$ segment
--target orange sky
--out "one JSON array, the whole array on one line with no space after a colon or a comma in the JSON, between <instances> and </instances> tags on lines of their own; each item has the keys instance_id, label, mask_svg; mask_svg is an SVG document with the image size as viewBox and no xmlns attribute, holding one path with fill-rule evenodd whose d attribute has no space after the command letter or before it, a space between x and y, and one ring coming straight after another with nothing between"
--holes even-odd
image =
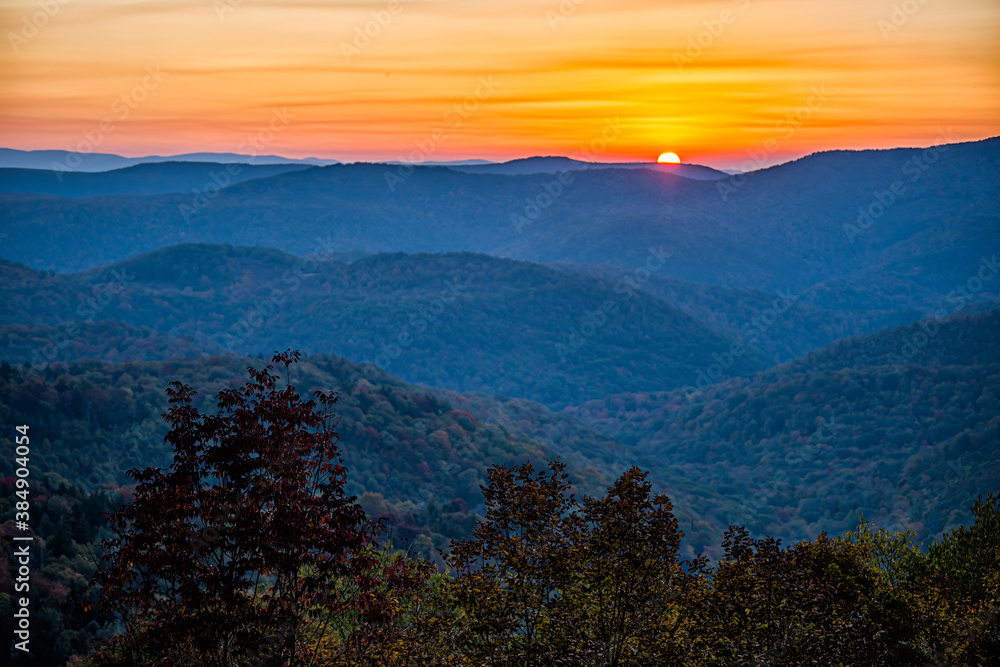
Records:
<instances>
[{"instance_id":1,"label":"orange sky","mask_svg":"<svg viewBox=\"0 0 1000 667\"><path fill-rule=\"evenodd\" d=\"M738 168L751 151L767 164L823 149L927 145L939 142L939 128L950 126L956 138L975 139L1000 134L1000 3L990 0L329 0L44 0L0 2L0 27L5 38L0 53L0 145L20 149L95 147L97 151L136 155L206 151L247 152L247 137L258 135L261 153L357 160L486 158L495 159L544 154L577 155L599 160L650 160L669 149L686 161ZM367 28L368 43L356 37Z\"/></svg>"}]
</instances>

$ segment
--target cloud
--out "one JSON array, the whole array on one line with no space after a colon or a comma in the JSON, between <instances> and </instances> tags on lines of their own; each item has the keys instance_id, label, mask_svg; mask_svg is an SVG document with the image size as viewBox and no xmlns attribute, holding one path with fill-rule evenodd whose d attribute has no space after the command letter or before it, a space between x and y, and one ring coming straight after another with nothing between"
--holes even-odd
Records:
<instances>
[{"instance_id":1,"label":"cloud","mask_svg":"<svg viewBox=\"0 0 1000 667\"><path fill-rule=\"evenodd\" d=\"M667 3L648 0L580 0L554 31L547 13L561 11L559 0L401 0L390 22L373 29L370 24L389 9L389 0L332 2L328 0L182 0L143 2L72 0L16 54L10 47L0 53L0 143L20 148L63 148L104 115L115 98L131 88L146 67L159 64L172 78L107 139L106 149L127 153L230 150L277 105L295 109L300 119L274 151L351 159L396 158L437 124L449 107L470 94L479 76L493 75L504 83L451 137L440 158L572 152L610 117L621 117L625 129L612 158L654 156L663 148L691 155L737 154L760 141L760 135L787 110L803 103L811 85L826 84L835 95L784 150L803 153L836 146L879 146L930 141L943 121L960 128L967 137L997 135L1000 100L1000 64L993 40L1000 25L1000 6L990 0L928 2L885 41L877 25L893 12L891 4L849 0L691 0ZM13 2L0 9L1 33L16 31L37 8L37 2ZM367 30L374 34L348 63L341 49ZM673 56L686 52L694 39L697 55L678 69ZM221 20L212 3L218 1L232 8Z\"/></svg>"}]
</instances>

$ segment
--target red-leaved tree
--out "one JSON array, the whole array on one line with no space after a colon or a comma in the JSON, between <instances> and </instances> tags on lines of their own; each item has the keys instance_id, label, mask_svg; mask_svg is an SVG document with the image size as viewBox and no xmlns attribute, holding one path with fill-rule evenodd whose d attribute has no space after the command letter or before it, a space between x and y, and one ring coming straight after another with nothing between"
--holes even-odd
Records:
<instances>
[{"instance_id":1,"label":"red-leaved tree","mask_svg":"<svg viewBox=\"0 0 1000 667\"><path fill-rule=\"evenodd\" d=\"M396 585L412 590L414 581L406 576L406 564L395 559L388 572L371 543L381 526L367 520L360 506L344 493L345 476L329 411L338 396L316 392L314 400L302 401L290 383L280 389L271 364L262 370L249 369L250 381L242 388L222 390L217 396L218 414L205 415L192 405L193 388L177 382L171 383L168 440L176 454L168 472L152 468L128 473L138 482L134 501L108 517L114 536L104 542L106 551L98 577L105 607L121 616L124 631L105 652L106 661L131 664L266 665L322 664L333 661L330 638L337 636L344 651L353 639L344 630L391 623ZM273 362L288 367L299 360L297 351L274 355Z\"/></svg>"}]
</instances>

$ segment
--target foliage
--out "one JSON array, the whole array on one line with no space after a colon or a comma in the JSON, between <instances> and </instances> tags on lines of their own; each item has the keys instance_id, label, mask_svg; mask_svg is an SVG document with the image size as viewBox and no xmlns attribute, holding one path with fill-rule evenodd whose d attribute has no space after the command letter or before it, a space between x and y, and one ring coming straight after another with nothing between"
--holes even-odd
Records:
<instances>
[{"instance_id":1,"label":"foliage","mask_svg":"<svg viewBox=\"0 0 1000 667\"><path fill-rule=\"evenodd\" d=\"M857 560L873 584L861 599L868 615L884 627L884 644L890 665L992 665L1000 651L1000 596L997 585L1000 575L1000 525L996 522L1000 512L1000 498L991 493L984 501L980 496L971 511L976 521L969 527L961 526L933 541L925 551L914 545L908 533L890 533L866 522L840 539L855 551Z\"/></svg>"},{"instance_id":2,"label":"foliage","mask_svg":"<svg viewBox=\"0 0 1000 667\"><path fill-rule=\"evenodd\" d=\"M390 573L398 571L405 572L407 576L392 581L387 578L373 582L380 592L391 593L383 615L366 619L352 617L338 627L329 629L321 643L320 656L331 658L334 664L344 667L367 667L372 664L387 667L416 667L426 665L446 666L465 664L455 648L460 614L454 602L450 576L446 573L439 573L429 561L419 558L413 559L412 554L393 550L392 543L374 550L375 568Z\"/></svg>"},{"instance_id":3,"label":"foliage","mask_svg":"<svg viewBox=\"0 0 1000 667\"><path fill-rule=\"evenodd\" d=\"M304 260L269 249L187 244L166 248L100 270L55 277L0 262L12 276L0 293L21 316L0 319L13 338L0 347L0 358L40 364L86 358L114 361L159 359L169 350L181 355L200 345L205 353L258 354L287 344L311 354L335 354L357 361L372 362L400 378L455 391L478 391L529 398L553 407L614 392L661 389L693 383L697 372L729 349L733 340L661 300L626 285L557 271L544 266L468 253L436 255L378 255L347 262L326 256ZM758 352L748 349L727 369L726 376L762 369L768 365Z\"/></svg>"},{"instance_id":4,"label":"foliage","mask_svg":"<svg viewBox=\"0 0 1000 667\"><path fill-rule=\"evenodd\" d=\"M1000 494L989 494L985 500L980 496L971 510L976 520L970 527L960 526L932 544L928 554L929 571L925 575L929 581L929 589L940 595L924 596L920 608L944 617L928 626L937 634L928 638L927 643L934 651L933 657L938 664L959 663L986 664L1000 656Z\"/></svg>"},{"instance_id":5,"label":"foliage","mask_svg":"<svg viewBox=\"0 0 1000 667\"><path fill-rule=\"evenodd\" d=\"M768 665L809 664L818 657L827 665L886 665L881 640L882 630L878 623L866 616L859 594L867 582L858 580L858 563L851 552L822 534L813 542L802 542L784 550L775 538L753 539L743 527L731 527L724 540L725 556L711 574L710 591L703 599L705 621L699 627L699 647L705 652L704 665Z\"/></svg>"},{"instance_id":6,"label":"foliage","mask_svg":"<svg viewBox=\"0 0 1000 667\"><path fill-rule=\"evenodd\" d=\"M298 664L314 659L325 628L350 619L357 624L384 623L396 588L409 586L410 568L403 560L382 569L367 549L380 527L367 521L362 509L344 493L346 470L341 466L336 434L330 430L329 416L314 409L330 410L338 397L317 391L315 400L302 402L291 383L279 390L271 365L262 370L249 369L250 381L243 387L218 393L218 415L203 415L191 404L194 390L180 382L171 383L167 437L176 455L168 473L152 468L130 473L138 483L133 502L117 510L110 520L113 537L104 541L106 552L96 581L102 586L102 607L120 615L125 631L115 644L117 658L125 657L134 664ZM299 354L275 354L274 359L288 370Z\"/></svg>"},{"instance_id":7,"label":"foliage","mask_svg":"<svg viewBox=\"0 0 1000 667\"><path fill-rule=\"evenodd\" d=\"M113 636L116 626L113 618L92 606L96 594L89 582L96 572L94 542L107 533L104 518L106 512L123 501L122 494L103 491L89 494L52 474L31 478L29 523L33 537L29 598L31 615L30 655L16 650L9 663L15 667L62 667L72 655L86 655L98 644ZM0 637L12 643L16 600L25 593L16 591L17 561L12 554L17 543L6 538L0 553ZM15 477L0 478L0 533L5 538L25 533L15 527ZM9 642L3 649L5 653L11 648Z\"/></svg>"},{"instance_id":8,"label":"foliage","mask_svg":"<svg viewBox=\"0 0 1000 667\"><path fill-rule=\"evenodd\" d=\"M457 649L475 665L656 665L727 666L757 665L902 666L995 664L997 642L998 520L1000 499L993 495L975 505L976 524L950 533L921 552L905 533L891 534L866 522L840 539L821 536L784 548L772 537L754 539L743 526L731 526L723 541L724 557L713 566L704 557L680 564L677 559L680 536L665 496L650 496L645 474L633 469L622 475L603 498L585 498L581 506L572 499L562 464L551 462L549 470L536 473L530 465L494 468L486 494L489 509L473 540L456 545L452 553L460 573L454 584L456 602L463 613Z\"/></svg>"},{"instance_id":9,"label":"foliage","mask_svg":"<svg viewBox=\"0 0 1000 667\"><path fill-rule=\"evenodd\" d=\"M321 577L321 568L300 570L293 577L316 584L296 594L293 608L308 621L326 621L312 639L316 663L343 667L441 665L657 665L714 666L810 664L840 666L991 665L997 655L1000 566L1000 494L978 499L973 509L974 523L946 534L921 551L907 533L891 533L866 522L835 541L824 535L783 548L773 537L755 539L742 527L732 526L723 540L723 558L715 565L703 558L681 563L677 558L682 538L668 498L653 494L645 472L628 470L602 495L575 500L565 464L553 462L537 472L531 464L492 467L485 493L487 512L472 539L454 545L452 558L458 577L434 573L433 564L385 545L364 544ZM175 619L151 618L150 625L126 626L126 635L87 659L93 665L141 665L135 650L151 651L159 638L171 637L170 646L189 650L216 645L221 626L238 629L244 611L254 610L252 621L264 623L270 610L282 610L280 592L292 590L278 568L260 579L256 595L229 596L229 607L210 603L215 588L209 562L187 588L209 605L183 635ZM235 553L236 537L259 532L273 541L280 536L251 512L226 513L179 541L165 530L159 542L196 550L159 551L157 562L177 560L175 572L183 572L204 553ZM298 664L293 657L278 655L297 626L298 650L313 628L307 623L235 639L230 664ZM107 501L62 486L58 492L43 492L36 524L49 530L53 511L85 502L95 506ZM70 628L79 610L52 639L52 650L86 652L81 632ZM197 427L181 392L173 408L188 415L176 442L187 442L213 426ZM43 583L55 572L48 566L32 585L48 593L50 606L59 586ZM230 450L224 459L229 473L256 460ZM154 626L176 634L147 635L145 645L129 644L129 632L152 633ZM290 394L271 388L272 411L279 414ZM44 545L53 555L77 545L59 546L58 532ZM108 636L107 617L84 608ZM86 599L86 577L77 576L73 587ZM43 637L55 616L38 614ZM250 418L241 424L251 435L261 423ZM165 664L186 664L166 649ZM330 603L358 602L331 614ZM40 658L24 665L54 665L63 663ZM144 503L141 485L132 505ZM174 514L175 502L156 510ZM213 449L221 457L225 437ZM219 664L200 656L196 664Z\"/></svg>"},{"instance_id":10,"label":"foliage","mask_svg":"<svg viewBox=\"0 0 1000 667\"><path fill-rule=\"evenodd\" d=\"M490 463L529 459L537 461L556 455L552 448L541 440L507 432L490 418L477 418L458 406L461 396L413 386L334 357L306 357L295 367L299 386L309 390L340 390L338 434L352 445L341 453L350 472L346 488L373 517L386 517L392 538L409 543L411 550L441 565L437 549L447 549L450 540L469 537L483 506L480 486L486 483ZM0 418L12 423L15 418L32 424L32 462L41 470L52 471L89 490L130 484L129 468L168 467L173 453L164 439L168 426L159 416L169 409L164 390L171 378L199 388L199 394L192 396L193 405L203 412L213 410L213 394L234 386L248 364L262 369L264 360L214 357L202 359L116 363L82 362L30 370L0 363ZM574 450L598 451L605 440L582 426L562 455L569 457ZM569 466L582 487L592 491L606 484L606 475L574 464ZM0 476L13 475L13 459L0 457ZM9 442L9 434L0 433L0 443Z\"/></svg>"},{"instance_id":11,"label":"foliage","mask_svg":"<svg viewBox=\"0 0 1000 667\"><path fill-rule=\"evenodd\" d=\"M604 498L584 497L582 505L572 497L564 463L550 462L548 470L535 471L531 464L493 468L485 493L488 510L473 539L454 546L451 560L460 574L454 585L465 620L459 642L465 656L476 664L505 665L538 664L655 665L678 656L681 617L674 606L686 579L676 560L680 536L666 496L651 497L646 475L635 468L621 475Z\"/></svg>"},{"instance_id":12,"label":"foliage","mask_svg":"<svg viewBox=\"0 0 1000 667\"><path fill-rule=\"evenodd\" d=\"M699 392L681 391L614 395L565 410L566 414L627 447L635 464L649 471L654 480L670 480L671 495L680 507L699 502L700 511L684 529L696 546L715 543L728 524L745 525L754 532L794 542L825 531L838 535L852 528L861 514L891 530L912 530L918 540L926 540L971 519L967 511L977 492L1000 474L1000 309L985 313L938 323L935 337L913 338L924 331L919 324L836 344L803 359L745 378L732 379ZM906 365L890 362L892 353L901 357L906 343L927 341ZM683 475L695 490L693 499L669 475ZM699 501L700 489L711 489L717 497L711 506Z\"/></svg>"},{"instance_id":13,"label":"foliage","mask_svg":"<svg viewBox=\"0 0 1000 667\"><path fill-rule=\"evenodd\" d=\"M471 540L454 545L450 562L460 574L456 588L456 597L466 616L466 629L460 641L465 653L474 662L493 665L542 663L555 654L568 650L568 616L572 613L566 593L572 586L576 575L572 559L565 557L578 547L583 526L571 495L564 465L556 463L536 475L530 462L514 468L496 468L491 470L489 487L484 488L486 514Z\"/></svg>"}]
</instances>

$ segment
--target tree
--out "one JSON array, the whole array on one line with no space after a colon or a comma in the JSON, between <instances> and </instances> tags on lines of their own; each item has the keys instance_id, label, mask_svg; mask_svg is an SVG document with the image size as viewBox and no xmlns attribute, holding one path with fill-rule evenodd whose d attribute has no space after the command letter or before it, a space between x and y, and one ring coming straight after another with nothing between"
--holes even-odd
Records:
<instances>
[{"instance_id":1,"label":"tree","mask_svg":"<svg viewBox=\"0 0 1000 667\"><path fill-rule=\"evenodd\" d=\"M346 667L422 667L430 665L441 667L466 664L455 650L455 637L459 621L453 598L450 575L436 572L434 565L422 558L408 559L406 554L393 550L391 543L378 551L378 567L387 574L378 585L392 596L382 617L369 616L366 620L352 618L347 625L328 635L331 653L337 656L336 665Z\"/></svg>"},{"instance_id":2,"label":"tree","mask_svg":"<svg viewBox=\"0 0 1000 667\"><path fill-rule=\"evenodd\" d=\"M354 498L344 495L345 476L329 411L339 397L316 391L314 400L302 401L287 378L298 352L274 354L273 363L285 366L286 386L280 389L271 364L262 370L248 369L250 380L244 387L219 391L217 415L202 415L192 403L194 389L177 381L170 385L167 440L176 454L168 473L152 468L128 472L138 483L133 501L108 517L113 537L104 541L106 551L97 579L102 589L102 605L120 616L125 631L103 657L132 664L295 665L314 659L334 628L359 627L385 622L394 590L410 574L406 564L394 563L387 573L371 544L382 526L368 521Z\"/></svg>"},{"instance_id":3,"label":"tree","mask_svg":"<svg viewBox=\"0 0 1000 667\"><path fill-rule=\"evenodd\" d=\"M859 563L869 574L875 585L863 597L867 617L883 627L888 665L940 665L993 664L1000 653L1000 498L991 494L985 498L979 497L971 510L976 521L969 527L961 526L932 542L925 553L912 543L910 532L890 533L865 522L841 539L854 549Z\"/></svg>"},{"instance_id":4,"label":"tree","mask_svg":"<svg viewBox=\"0 0 1000 667\"><path fill-rule=\"evenodd\" d=\"M927 555L912 541L914 534L911 530L891 532L873 525L862 517L857 528L837 540L842 549L852 555L860 571L856 579L859 598L865 606L865 616L883 629L881 640L885 647L886 663L894 665L926 665L926 637L933 627L934 621L921 612L924 598L934 589L923 584L928 565Z\"/></svg>"},{"instance_id":5,"label":"tree","mask_svg":"<svg viewBox=\"0 0 1000 667\"><path fill-rule=\"evenodd\" d=\"M594 663L607 666L675 664L684 651L682 638L686 633L688 620L680 603L685 598L692 583L677 561L681 535L668 498L665 494L650 495L652 485L646 480L647 474L634 467L617 479L604 498L583 497L584 517L588 527L582 547L582 586L577 595L586 613L577 626L581 631L579 639L589 645Z\"/></svg>"},{"instance_id":6,"label":"tree","mask_svg":"<svg viewBox=\"0 0 1000 667\"><path fill-rule=\"evenodd\" d=\"M572 554L579 542L583 527L563 463L550 462L549 470L536 472L529 462L511 469L506 466L490 468L489 485L483 489L487 515L474 532L474 539L454 544L449 562L461 573L456 583L456 600L465 613L464 631L459 638L460 650L475 664L504 665L542 664L556 656L568 657L573 651L567 644L569 634L563 622L572 611L566 608L566 591L572 587L574 576Z\"/></svg>"},{"instance_id":7,"label":"tree","mask_svg":"<svg viewBox=\"0 0 1000 667\"><path fill-rule=\"evenodd\" d=\"M860 597L869 589L857 555L847 544L829 539L825 534L783 550L775 538L752 539L745 528L733 526L727 531L723 544L725 556L712 573L710 590L703 604L706 615L699 623L699 632L703 635L704 665L790 665L813 664L873 666L885 664L881 628L867 617Z\"/></svg>"},{"instance_id":8,"label":"tree","mask_svg":"<svg viewBox=\"0 0 1000 667\"><path fill-rule=\"evenodd\" d=\"M683 649L678 633L683 619L679 603L690 580L675 560L681 536L668 499L662 495L651 497L646 475L635 468L623 474L601 499L584 497L582 505L573 498L563 462L549 462L549 469L536 472L529 462L514 468L491 468L489 486L484 489L487 511L473 538L453 547L451 562L457 566L456 598L465 613L461 649L474 664L509 665L605 665L609 667L672 664Z\"/></svg>"},{"instance_id":9,"label":"tree","mask_svg":"<svg viewBox=\"0 0 1000 667\"><path fill-rule=\"evenodd\" d=\"M960 526L930 545L928 556L928 569L915 578L915 594L920 600L919 611L927 621L928 635L927 645L931 664L940 665L965 664L996 664L1000 653L1000 494L990 494L985 498L979 496L972 509L974 523L968 527Z\"/></svg>"}]
</instances>

